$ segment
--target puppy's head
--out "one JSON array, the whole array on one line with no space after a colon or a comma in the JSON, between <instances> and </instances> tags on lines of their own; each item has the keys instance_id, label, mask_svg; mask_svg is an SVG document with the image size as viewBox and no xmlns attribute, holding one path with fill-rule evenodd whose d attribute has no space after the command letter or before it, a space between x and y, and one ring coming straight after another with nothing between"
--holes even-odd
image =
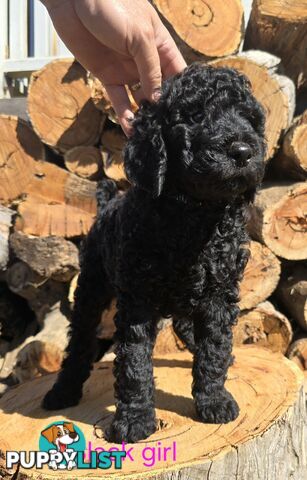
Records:
<instances>
[{"instance_id":1,"label":"puppy's head","mask_svg":"<svg viewBox=\"0 0 307 480\"><path fill-rule=\"evenodd\" d=\"M193 64L181 73L164 83L161 98L157 104L143 103L134 121L134 134L127 144L125 152L125 165L127 176L133 184L148 191L155 197L170 191L187 194L198 200L211 199L229 199L243 194L247 200L251 200L256 189L262 180L264 169L263 159L265 154L264 127L265 120L263 110L252 94L248 80L236 71L228 68L216 68L199 64Z\"/></svg>"}]
</instances>

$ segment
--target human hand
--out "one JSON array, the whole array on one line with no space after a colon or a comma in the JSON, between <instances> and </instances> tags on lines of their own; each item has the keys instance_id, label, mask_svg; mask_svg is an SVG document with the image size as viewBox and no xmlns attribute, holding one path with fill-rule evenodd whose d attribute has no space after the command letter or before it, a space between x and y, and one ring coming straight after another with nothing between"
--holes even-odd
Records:
<instances>
[{"instance_id":1,"label":"human hand","mask_svg":"<svg viewBox=\"0 0 307 480\"><path fill-rule=\"evenodd\" d=\"M80 63L102 81L104 85L124 131L129 136L132 132L131 121L134 117L125 85L132 86L140 82L141 86L138 90L131 92L137 104L143 99L154 101L158 99L162 80L167 78L181 71L186 66L185 62L168 31L162 23L157 13L147 0L41 0L47 8L58 34Z\"/></svg>"}]
</instances>

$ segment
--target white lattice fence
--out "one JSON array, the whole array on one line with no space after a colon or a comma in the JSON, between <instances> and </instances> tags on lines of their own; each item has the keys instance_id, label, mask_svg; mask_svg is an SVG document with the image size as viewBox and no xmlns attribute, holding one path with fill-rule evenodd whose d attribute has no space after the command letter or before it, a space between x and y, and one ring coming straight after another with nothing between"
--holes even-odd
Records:
<instances>
[{"instance_id":1,"label":"white lattice fence","mask_svg":"<svg viewBox=\"0 0 307 480\"><path fill-rule=\"evenodd\" d=\"M48 16L48 13L39 0L0 0L0 97L7 93L6 84L13 79L19 79L22 88L22 82L26 82L30 72L38 69L55 57L65 57L70 56L70 53L57 35Z\"/></svg>"}]
</instances>

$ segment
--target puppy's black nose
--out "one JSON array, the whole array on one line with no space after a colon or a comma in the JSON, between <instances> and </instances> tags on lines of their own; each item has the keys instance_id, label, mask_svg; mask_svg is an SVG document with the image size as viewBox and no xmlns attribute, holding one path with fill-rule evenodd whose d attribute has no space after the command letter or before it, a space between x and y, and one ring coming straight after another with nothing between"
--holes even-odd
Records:
<instances>
[{"instance_id":1,"label":"puppy's black nose","mask_svg":"<svg viewBox=\"0 0 307 480\"><path fill-rule=\"evenodd\" d=\"M247 143L241 142L233 142L230 147L230 151L229 152L231 157L234 158L238 165L238 166L242 167L247 165L252 156L252 152L251 148Z\"/></svg>"},{"instance_id":2,"label":"puppy's black nose","mask_svg":"<svg viewBox=\"0 0 307 480\"><path fill-rule=\"evenodd\" d=\"M75 432L70 432L69 435L70 438L75 439L77 437L77 433Z\"/></svg>"}]
</instances>

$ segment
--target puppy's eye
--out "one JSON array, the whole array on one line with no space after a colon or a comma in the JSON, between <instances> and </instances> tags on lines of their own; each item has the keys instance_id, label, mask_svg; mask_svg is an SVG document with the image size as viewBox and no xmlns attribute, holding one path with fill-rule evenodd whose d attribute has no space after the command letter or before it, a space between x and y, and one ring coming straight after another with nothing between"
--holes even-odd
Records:
<instances>
[{"instance_id":1,"label":"puppy's eye","mask_svg":"<svg viewBox=\"0 0 307 480\"><path fill-rule=\"evenodd\" d=\"M57 434L58 437L61 437L62 435L61 431L58 431Z\"/></svg>"},{"instance_id":2,"label":"puppy's eye","mask_svg":"<svg viewBox=\"0 0 307 480\"><path fill-rule=\"evenodd\" d=\"M64 429L64 433L67 434L69 434L69 431L66 429Z\"/></svg>"}]
</instances>

